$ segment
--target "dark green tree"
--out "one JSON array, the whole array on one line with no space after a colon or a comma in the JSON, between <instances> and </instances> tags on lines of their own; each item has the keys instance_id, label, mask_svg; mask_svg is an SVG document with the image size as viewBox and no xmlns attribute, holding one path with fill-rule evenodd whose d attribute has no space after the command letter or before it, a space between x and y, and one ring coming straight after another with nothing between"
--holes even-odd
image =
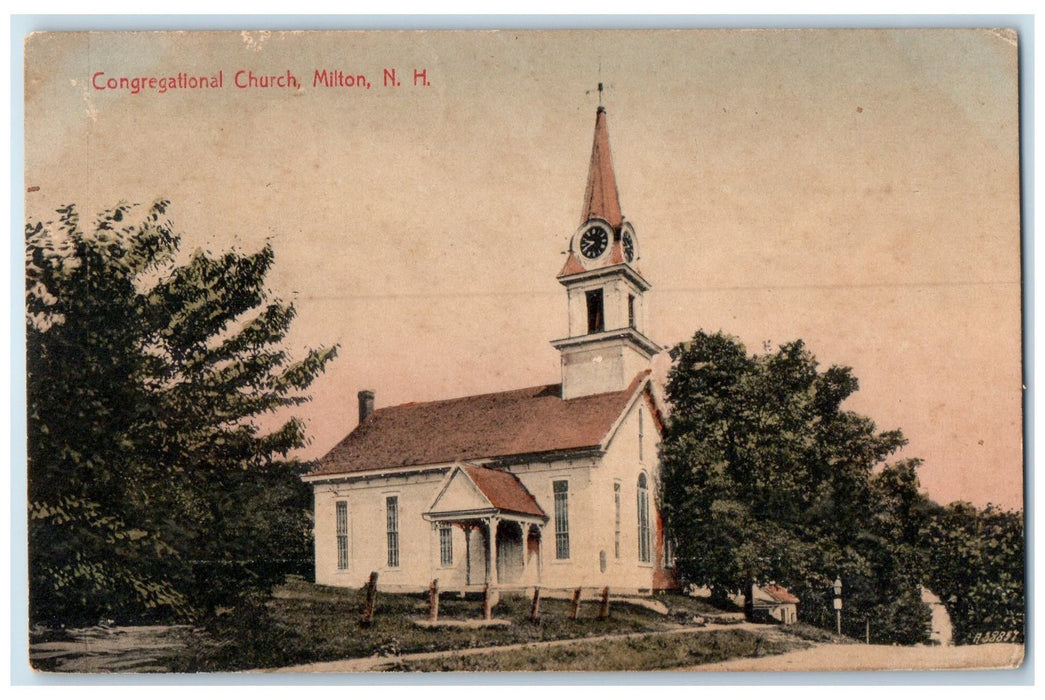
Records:
<instances>
[{"instance_id":1,"label":"dark green tree","mask_svg":"<svg viewBox=\"0 0 1045 700\"><path fill-rule=\"evenodd\" d=\"M921 493L917 472L922 460L908 459L885 467L871 477L872 508L870 534L866 542L873 573L872 588L880 593L868 611L872 641L908 644L926 642L932 614L921 599L921 585L928 585L926 572L927 560L923 544L925 532L934 504Z\"/></svg>"},{"instance_id":2,"label":"dark green tree","mask_svg":"<svg viewBox=\"0 0 1045 700\"><path fill-rule=\"evenodd\" d=\"M161 200L143 212L133 205L120 205L102 214L90 228L82 227L75 206L62 207L57 221L26 223L26 261L29 551L30 555L30 612L33 622L74 624L108 618L131 620L193 616L235 603L250 592L265 589L293 568L308 567L309 495L298 478L302 468L289 454L307 441L302 422L285 416L285 410L306 400L305 390L337 352L334 348L307 351L303 359L293 361L281 347L295 313L291 305L270 299L263 282L274 258L269 246L250 256L233 251L217 256L198 251L186 261L179 260L178 241Z\"/></svg>"},{"instance_id":3,"label":"dark green tree","mask_svg":"<svg viewBox=\"0 0 1045 700\"><path fill-rule=\"evenodd\" d=\"M1022 512L1004 510L991 505L982 510L966 502L956 502L944 507L935 508L926 529L923 546L927 560L929 585L941 598L951 617L955 642L961 644L1001 641L1023 641L1025 634L1025 573L1024 520Z\"/></svg>"},{"instance_id":4,"label":"dark green tree","mask_svg":"<svg viewBox=\"0 0 1045 700\"><path fill-rule=\"evenodd\" d=\"M765 355L750 355L736 338L701 331L671 352L675 362L668 379L667 394L673 408L662 446L661 504L676 545L678 573L685 581L710 587L717 596L745 589L751 580L780 582L801 598L803 618L833 628L831 584L837 575L844 581L847 631L863 636L866 619L878 620L878 634L890 641L909 640L899 623L881 624L885 612L894 620L905 609L927 622L928 611L918 598L918 570L905 569L914 553L896 549L886 524L875 521L886 497L903 498L882 485L877 489L873 475L905 441L899 430L879 432L870 419L842 408L843 403L859 386L850 368L834 366L823 371L801 341L790 342ZM916 461L894 469L913 473ZM928 636L927 623L920 635Z\"/></svg>"}]
</instances>

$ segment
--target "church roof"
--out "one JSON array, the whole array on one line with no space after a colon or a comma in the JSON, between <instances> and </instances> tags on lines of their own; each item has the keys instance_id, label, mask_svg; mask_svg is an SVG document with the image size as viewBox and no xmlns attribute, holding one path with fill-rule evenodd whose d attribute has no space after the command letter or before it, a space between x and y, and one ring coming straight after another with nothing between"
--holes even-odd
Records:
<instances>
[{"instance_id":1,"label":"church roof","mask_svg":"<svg viewBox=\"0 0 1045 700\"><path fill-rule=\"evenodd\" d=\"M597 111L595 131L581 223L597 218L605 219L615 230L619 231L623 221L611 158L605 109L600 106Z\"/></svg>"},{"instance_id":2,"label":"church roof","mask_svg":"<svg viewBox=\"0 0 1045 700\"><path fill-rule=\"evenodd\" d=\"M559 384L424 403L411 403L378 409L322 458L308 476L321 476L414 466L595 448L600 447L640 387L644 387L651 373L647 370L639 374L626 390L563 400Z\"/></svg>"},{"instance_id":3,"label":"church roof","mask_svg":"<svg viewBox=\"0 0 1045 700\"><path fill-rule=\"evenodd\" d=\"M575 254L571 251L570 251L566 262L557 276L559 278L571 275L585 272L586 268L582 265Z\"/></svg>"}]
</instances>

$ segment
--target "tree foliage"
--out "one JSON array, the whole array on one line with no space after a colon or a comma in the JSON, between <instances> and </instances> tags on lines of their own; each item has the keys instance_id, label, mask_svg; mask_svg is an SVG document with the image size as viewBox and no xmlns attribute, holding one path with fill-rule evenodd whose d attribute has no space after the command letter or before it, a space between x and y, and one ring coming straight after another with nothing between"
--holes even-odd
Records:
<instances>
[{"instance_id":1,"label":"tree foliage","mask_svg":"<svg viewBox=\"0 0 1045 700\"><path fill-rule=\"evenodd\" d=\"M774 354L748 355L743 345L731 336L701 332L673 351L675 361L666 389L673 410L662 446L662 504L676 543L678 573L687 581L710 587L718 593L743 590L751 580L781 582L801 599L804 619L833 627L831 584L837 575L844 579L846 615L842 619L863 637L865 620L872 619L872 634L891 641L902 635L894 624L896 601L914 601L919 615L928 615L917 597L918 581L907 566L915 551L900 551L888 544L894 518L902 519L908 474L913 474L916 461L897 466L875 479L873 471L906 442L898 430L879 432L869 418L842 409L842 404L859 386L849 367L831 367L823 371L801 341L784 344Z\"/></svg>"},{"instance_id":2,"label":"tree foliage","mask_svg":"<svg viewBox=\"0 0 1045 700\"><path fill-rule=\"evenodd\" d=\"M958 643L976 643L1001 639L1023 642L1025 634L1025 566L1024 521L1022 513L1003 510L991 505L982 510L964 502L956 502L935 510L926 530L924 546L927 554L927 577L933 590L941 597L952 619L954 639Z\"/></svg>"},{"instance_id":3,"label":"tree foliage","mask_svg":"<svg viewBox=\"0 0 1045 700\"><path fill-rule=\"evenodd\" d=\"M186 261L179 256L179 241L161 200L146 210L121 203L85 229L74 206L60 208L57 221L26 223L28 478L31 619L42 622L91 622L103 618L188 617L236 602L244 592L264 587L309 558L308 492L299 481L300 466L287 455L307 441L303 424L293 417L268 430L285 410L306 400L305 390L337 352L334 348L311 350L295 361L280 347L294 317L294 306L270 299L263 282L274 258L269 245L253 255L231 251L217 257L199 250Z\"/></svg>"},{"instance_id":4,"label":"tree foliage","mask_svg":"<svg viewBox=\"0 0 1045 700\"><path fill-rule=\"evenodd\" d=\"M917 458L886 462L906 442L899 430L879 432L871 420L841 407L859 386L849 367L831 367L823 371L800 340L763 355L750 355L735 337L701 332L671 352L675 360L666 390L673 409L662 445L661 502L676 549L678 574L687 582L708 586L720 595L745 589L750 580L780 582L801 598L802 619L833 629L832 582L837 575L843 580L843 631L862 638L869 627L871 642L913 644L928 641L930 612L920 597L922 584L939 594L951 617L957 643L1024 638L1024 546L1022 513L958 503L942 508L920 492Z\"/></svg>"}]
</instances>

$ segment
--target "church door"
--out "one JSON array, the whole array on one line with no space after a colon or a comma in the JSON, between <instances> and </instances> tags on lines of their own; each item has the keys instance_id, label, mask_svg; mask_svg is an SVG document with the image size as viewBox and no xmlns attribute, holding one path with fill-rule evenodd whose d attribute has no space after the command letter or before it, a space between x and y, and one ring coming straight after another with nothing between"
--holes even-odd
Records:
<instances>
[{"instance_id":1,"label":"church door","mask_svg":"<svg viewBox=\"0 0 1045 700\"><path fill-rule=\"evenodd\" d=\"M524 564L524 555L523 534L521 524L510 521L502 521L497 529L496 539L497 543L497 567L498 581L503 584L509 584L518 583L522 575Z\"/></svg>"}]
</instances>

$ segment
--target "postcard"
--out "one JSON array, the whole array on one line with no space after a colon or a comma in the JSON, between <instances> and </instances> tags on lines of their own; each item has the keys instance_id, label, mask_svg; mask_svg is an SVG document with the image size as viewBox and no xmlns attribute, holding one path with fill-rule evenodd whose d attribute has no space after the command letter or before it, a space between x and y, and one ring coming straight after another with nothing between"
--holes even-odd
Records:
<instances>
[{"instance_id":1,"label":"postcard","mask_svg":"<svg viewBox=\"0 0 1045 700\"><path fill-rule=\"evenodd\" d=\"M25 39L25 212L30 664L38 672L374 671L781 671L1018 668L1025 637L1019 34L1009 27L961 29L38 32Z\"/></svg>"}]
</instances>

